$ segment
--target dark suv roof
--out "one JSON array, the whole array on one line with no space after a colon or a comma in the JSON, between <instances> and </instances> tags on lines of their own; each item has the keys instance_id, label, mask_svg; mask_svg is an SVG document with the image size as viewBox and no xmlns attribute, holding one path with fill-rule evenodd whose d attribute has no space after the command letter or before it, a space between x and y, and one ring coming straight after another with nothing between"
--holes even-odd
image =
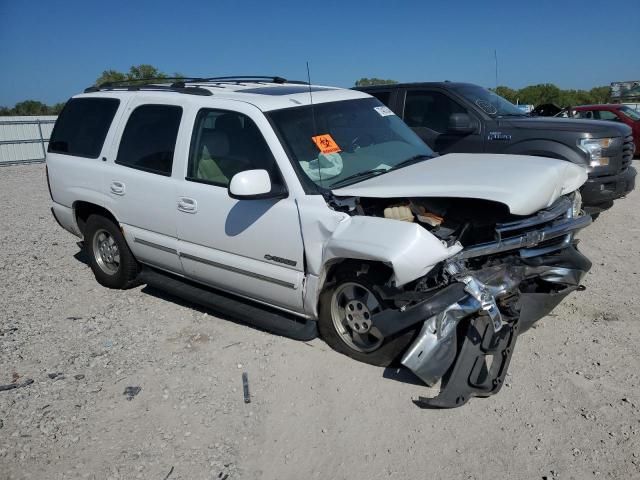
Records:
<instances>
[{"instance_id":1,"label":"dark suv roof","mask_svg":"<svg viewBox=\"0 0 640 480\"><path fill-rule=\"evenodd\" d=\"M385 84L367 86L359 87L355 87L355 89L363 91L372 90L377 90L381 89L386 88L392 89L400 87L430 87L453 88L465 86L470 86L477 87L477 85L475 84L463 82L456 82L445 81L441 82L411 82L407 83Z\"/></svg>"}]
</instances>

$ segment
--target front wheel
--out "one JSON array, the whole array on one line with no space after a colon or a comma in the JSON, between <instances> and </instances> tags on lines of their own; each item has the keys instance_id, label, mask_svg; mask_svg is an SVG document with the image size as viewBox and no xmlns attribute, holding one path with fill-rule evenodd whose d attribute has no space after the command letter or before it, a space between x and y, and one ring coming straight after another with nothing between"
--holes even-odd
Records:
<instances>
[{"instance_id":1,"label":"front wheel","mask_svg":"<svg viewBox=\"0 0 640 480\"><path fill-rule=\"evenodd\" d=\"M124 238L118 227L111 220L99 215L91 215L87 220L84 235L84 244L91 268L97 281L105 287L117 289L124 289L134 286L139 270L139 266L128 247Z\"/></svg>"},{"instance_id":2,"label":"front wheel","mask_svg":"<svg viewBox=\"0 0 640 480\"><path fill-rule=\"evenodd\" d=\"M384 304L373 291L373 284L366 274L358 276L342 278L326 289L320 296L318 328L321 335L325 342L335 350L359 361L378 366L387 367L397 360L408 346L416 332L415 328L401 333L392 338L384 338L375 327L372 320L373 316L386 308Z\"/></svg>"}]
</instances>

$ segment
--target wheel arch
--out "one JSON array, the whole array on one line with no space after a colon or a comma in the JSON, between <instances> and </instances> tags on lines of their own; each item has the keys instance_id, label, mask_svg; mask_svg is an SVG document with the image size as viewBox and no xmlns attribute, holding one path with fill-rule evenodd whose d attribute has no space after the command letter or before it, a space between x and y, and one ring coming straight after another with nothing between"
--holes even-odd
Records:
<instances>
[{"instance_id":1,"label":"wheel arch","mask_svg":"<svg viewBox=\"0 0 640 480\"><path fill-rule=\"evenodd\" d=\"M78 229L84 237L84 233L86 222L90 215L97 214L109 219L115 223L119 228L119 223L113 213L104 207L91 202L78 200L74 202L72 208L73 208L74 216Z\"/></svg>"}]
</instances>

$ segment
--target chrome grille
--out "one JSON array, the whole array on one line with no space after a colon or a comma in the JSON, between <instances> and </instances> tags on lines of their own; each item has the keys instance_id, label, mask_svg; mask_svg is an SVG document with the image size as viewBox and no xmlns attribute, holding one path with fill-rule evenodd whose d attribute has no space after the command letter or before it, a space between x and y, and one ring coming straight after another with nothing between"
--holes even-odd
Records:
<instances>
[{"instance_id":1,"label":"chrome grille","mask_svg":"<svg viewBox=\"0 0 640 480\"><path fill-rule=\"evenodd\" d=\"M634 146L633 137L634 136L630 135L625 137L622 150L622 154L621 171L625 171L631 164L634 151Z\"/></svg>"}]
</instances>

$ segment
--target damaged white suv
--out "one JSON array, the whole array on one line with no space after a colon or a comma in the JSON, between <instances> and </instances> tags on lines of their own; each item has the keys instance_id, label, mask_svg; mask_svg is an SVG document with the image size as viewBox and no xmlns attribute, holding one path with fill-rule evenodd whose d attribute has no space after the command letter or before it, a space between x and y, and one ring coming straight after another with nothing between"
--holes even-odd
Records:
<instances>
[{"instance_id":1,"label":"damaged white suv","mask_svg":"<svg viewBox=\"0 0 640 480\"><path fill-rule=\"evenodd\" d=\"M548 158L455 154L437 157L402 121L377 100L362 92L285 81L279 77L180 79L173 84L111 84L89 89L68 101L52 132L47 159L53 214L61 226L81 238L95 277L104 287L125 288L143 282L292 338L310 338L319 333L331 347L356 359L384 367L398 360L430 386L442 379L440 395L418 402L422 406L451 407L463 404L472 396L489 396L500 389L518 334L551 310L579 284L591 263L575 248L574 233L592 221L582 213L578 190L588 176L582 167Z\"/></svg>"}]
</instances>

